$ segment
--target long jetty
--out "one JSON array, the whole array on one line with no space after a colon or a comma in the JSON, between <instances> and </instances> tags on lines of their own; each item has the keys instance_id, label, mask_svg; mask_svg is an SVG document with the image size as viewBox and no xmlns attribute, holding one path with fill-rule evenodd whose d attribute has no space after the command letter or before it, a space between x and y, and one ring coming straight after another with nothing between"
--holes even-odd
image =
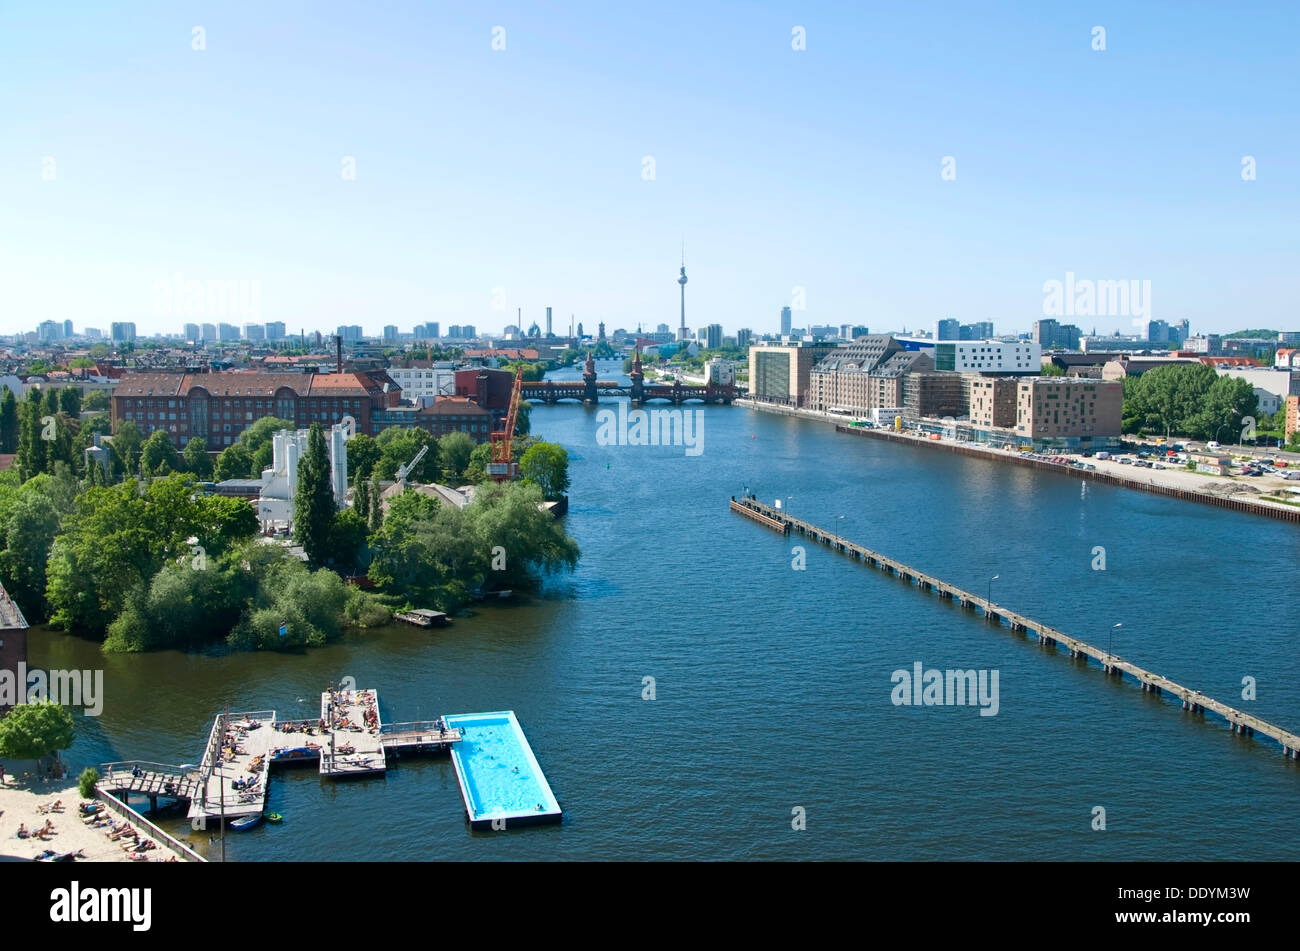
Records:
<instances>
[{"instance_id":1,"label":"long jetty","mask_svg":"<svg viewBox=\"0 0 1300 951\"><path fill-rule=\"evenodd\" d=\"M1300 508L1280 504L1271 505L1247 499L1242 499L1118 477L1112 474L1091 470L1082 470L1066 465L1044 460L1023 458L1022 454L1007 452L996 454L958 442L922 439L883 429L847 426L837 423L835 431L914 446L923 446L997 462L1005 462L1055 472L1087 481L1139 490L1152 494L1165 496L1294 523L1300 523Z\"/></svg>"},{"instance_id":2,"label":"long jetty","mask_svg":"<svg viewBox=\"0 0 1300 951\"><path fill-rule=\"evenodd\" d=\"M730 509L785 536L796 533L914 585L920 590L958 602L963 609L981 612L988 621L1000 625L1004 619L1012 631L1034 633L1043 646L1053 649L1060 643L1068 650L1071 657L1085 661L1090 657L1098 661L1105 675L1121 677L1126 673L1137 681L1143 691L1161 695L1168 693L1182 701L1182 709L1198 715L1210 711L1224 718L1233 733L1249 737L1258 733L1274 740L1281 746L1284 757L1300 760L1300 736L1148 670L1054 628L846 539L842 536L786 514L751 497L731 498Z\"/></svg>"}]
</instances>

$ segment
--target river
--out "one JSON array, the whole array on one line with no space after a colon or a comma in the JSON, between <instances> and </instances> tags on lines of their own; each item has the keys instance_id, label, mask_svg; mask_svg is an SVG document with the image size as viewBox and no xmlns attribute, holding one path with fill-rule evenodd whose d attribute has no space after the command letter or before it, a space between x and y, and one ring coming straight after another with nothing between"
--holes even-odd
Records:
<instances>
[{"instance_id":1,"label":"river","mask_svg":"<svg viewBox=\"0 0 1300 951\"><path fill-rule=\"evenodd\" d=\"M75 766L127 758L196 763L218 709L275 709L285 717L315 715L321 688L345 675L379 691L384 722L502 709L515 710L566 816L562 825L480 833L468 830L449 759L403 759L381 779L323 782L312 768L274 772L269 806L286 821L226 838L230 860L414 859L1300 859L1291 820L1300 772L1270 740L1235 737L1217 717L1198 718L1025 638L824 549L808 546L804 571L792 568L797 544L728 511L728 498L747 489L797 515L978 593L992 584L993 600L1101 645L1116 622L1115 653L1293 730L1300 728L1300 604L1292 587L1300 540L1296 526L979 459L837 434L824 424L732 407L697 407L703 449L597 444L597 409L566 404L532 409L532 431L569 447L572 485L567 527L583 549L577 572L549 580L541 596L510 605L482 606L442 631L391 626L304 653L102 655L95 644L64 634L33 633L32 666L105 669L103 715L78 718L78 738L66 757ZM976 706L895 706L891 673L920 662L927 668L985 669L999 673L998 715L981 717ZM1093 830L1095 806L1105 809L1106 830ZM1241 699L1247 677L1255 678L1256 700ZM651 676L656 699L642 699Z\"/></svg>"}]
</instances>

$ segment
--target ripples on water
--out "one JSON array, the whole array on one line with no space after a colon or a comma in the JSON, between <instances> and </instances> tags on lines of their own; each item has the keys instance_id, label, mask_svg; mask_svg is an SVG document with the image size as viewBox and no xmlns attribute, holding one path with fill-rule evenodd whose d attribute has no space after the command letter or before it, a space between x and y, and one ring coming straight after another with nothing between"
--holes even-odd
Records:
<instances>
[{"instance_id":1,"label":"ripples on water","mask_svg":"<svg viewBox=\"0 0 1300 951\"><path fill-rule=\"evenodd\" d=\"M1239 739L1212 716L1203 720L1077 663L828 551L807 545L807 570L791 570L794 544L728 511L727 500L748 487L764 500L783 498L792 513L979 593L994 574L993 599L1099 644L1119 621L1114 651L1156 671L1293 729L1300 728L1299 602L1287 593L1300 547L1297 527L1016 467L834 433L827 425L725 407L704 407L704 453L688 458L682 449L595 445L595 410L567 404L533 409L533 431L571 447L572 506L566 522L584 552L579 568L522 605L487 606L435 633L394 626L304 654L99 656L93 645L55 634L32 644L33 663L48 667L105 665L107 701L100 719L82 719L70 760L78 765L129 757L193 763L221 704L306 716L324 685L347 674L379 690L384 721L514 709L566 814L563 826L470 833L448 759L403 760L382 779L322 783L313 767L276 773L269 804L286 822L226 839L231 859L846 858L1300 859L1290 820L1300 771L1271 741ZM929 667L1000 670L1000 713L982 718L974 707L894 707L890 674L917 661ZM1106 808L1108 831L1091 831L1092 808ZM1258 680L1258 700L1240 700L1245 676ZM807 831L791 830L793 808L806 810ZM1098 544L1107 551L1107 571L1090 569ZM654 677L657 700L641 700L643 677Z\"/></svg>"}]
</instances>

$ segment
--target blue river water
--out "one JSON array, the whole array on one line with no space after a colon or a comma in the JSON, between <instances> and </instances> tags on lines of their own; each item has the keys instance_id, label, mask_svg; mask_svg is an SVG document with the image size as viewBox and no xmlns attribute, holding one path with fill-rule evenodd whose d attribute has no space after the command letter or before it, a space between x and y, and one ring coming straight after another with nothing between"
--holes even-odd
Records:
<instances>
[{"instance_id":1,"label":"blue river water","mask_svg":"<svg viewBox=\"0 0 1300 951\"><path fill-rule=\"evenodd\" d=\"M195 763L220 705L306 716L326 684L347 675L379 691L383 722L514 709L565 815L563 824L497 832L469 831L449 759L401 760L382 778L332 783L306 768L273 774L270 804L286 821L226 838L230 860L331 859L1300 859L1292 818L1300 771L1269 739L1236 737L1215 717L1199 718L1085 665L825 549L807 545L799 571L798 544L728 511L728 499L747 489L795 514L975 592L991 589L994 600L1100 645L1162 674L1294 730L1300 729L1300 601L1292 593L1300 530L1291 525L993 462L840 434L824 424L730 407L697 407L703 450L597 443L598 408L566 404L532 409L532 431L570 448L572 489L567 527L583 549L577 572L550 579L539 597L488 607L433 633L395 625L302 654L160 654L102 658L95 645L61 634L34 634L31 662L48 667L104 666L107 696L101 717L78 719L79 736L67 758L77 766L124 757ZM894 705L893 671L928 668L998 671L998 714L982 717L977 706ZM1106 570L1094 570L1096 547L1105 548ZM1093 829L1097 806L1104 810L1106 829Z\"/></svg>"}]
</instances>

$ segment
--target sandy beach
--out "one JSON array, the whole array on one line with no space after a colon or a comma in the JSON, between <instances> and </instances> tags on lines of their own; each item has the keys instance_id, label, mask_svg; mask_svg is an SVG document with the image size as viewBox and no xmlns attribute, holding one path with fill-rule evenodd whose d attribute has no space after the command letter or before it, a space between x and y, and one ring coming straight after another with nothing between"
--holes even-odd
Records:
<instances>
[{"instance_id":1,"label":"sandy beach","mask_svg":"<svg viewBox=\"0 0 1300 951\"><path fill-rule=\"evenodd\" d=\"M85 861L110 862L130 862L127 854L118 843L109 839L105 829L96 829L84 824L78 816L78 804L82 802L75 782L66 779L42 782L32 778L14 777L6 772L6 782L0 788L0 861L29 860L48 849L60 853L84 851ZM54 832L46 841L31 836L21 840L15 834L21 822L28 830L40 829L48 818L53 822ZM149 861L165 860L174 856L165 843L155 840L158 848L147 853ZM39 808L58 800L62 800L63 812L40 813ZM114 814L112 818L123 821Z\"/></svg>"}]
</instances>

